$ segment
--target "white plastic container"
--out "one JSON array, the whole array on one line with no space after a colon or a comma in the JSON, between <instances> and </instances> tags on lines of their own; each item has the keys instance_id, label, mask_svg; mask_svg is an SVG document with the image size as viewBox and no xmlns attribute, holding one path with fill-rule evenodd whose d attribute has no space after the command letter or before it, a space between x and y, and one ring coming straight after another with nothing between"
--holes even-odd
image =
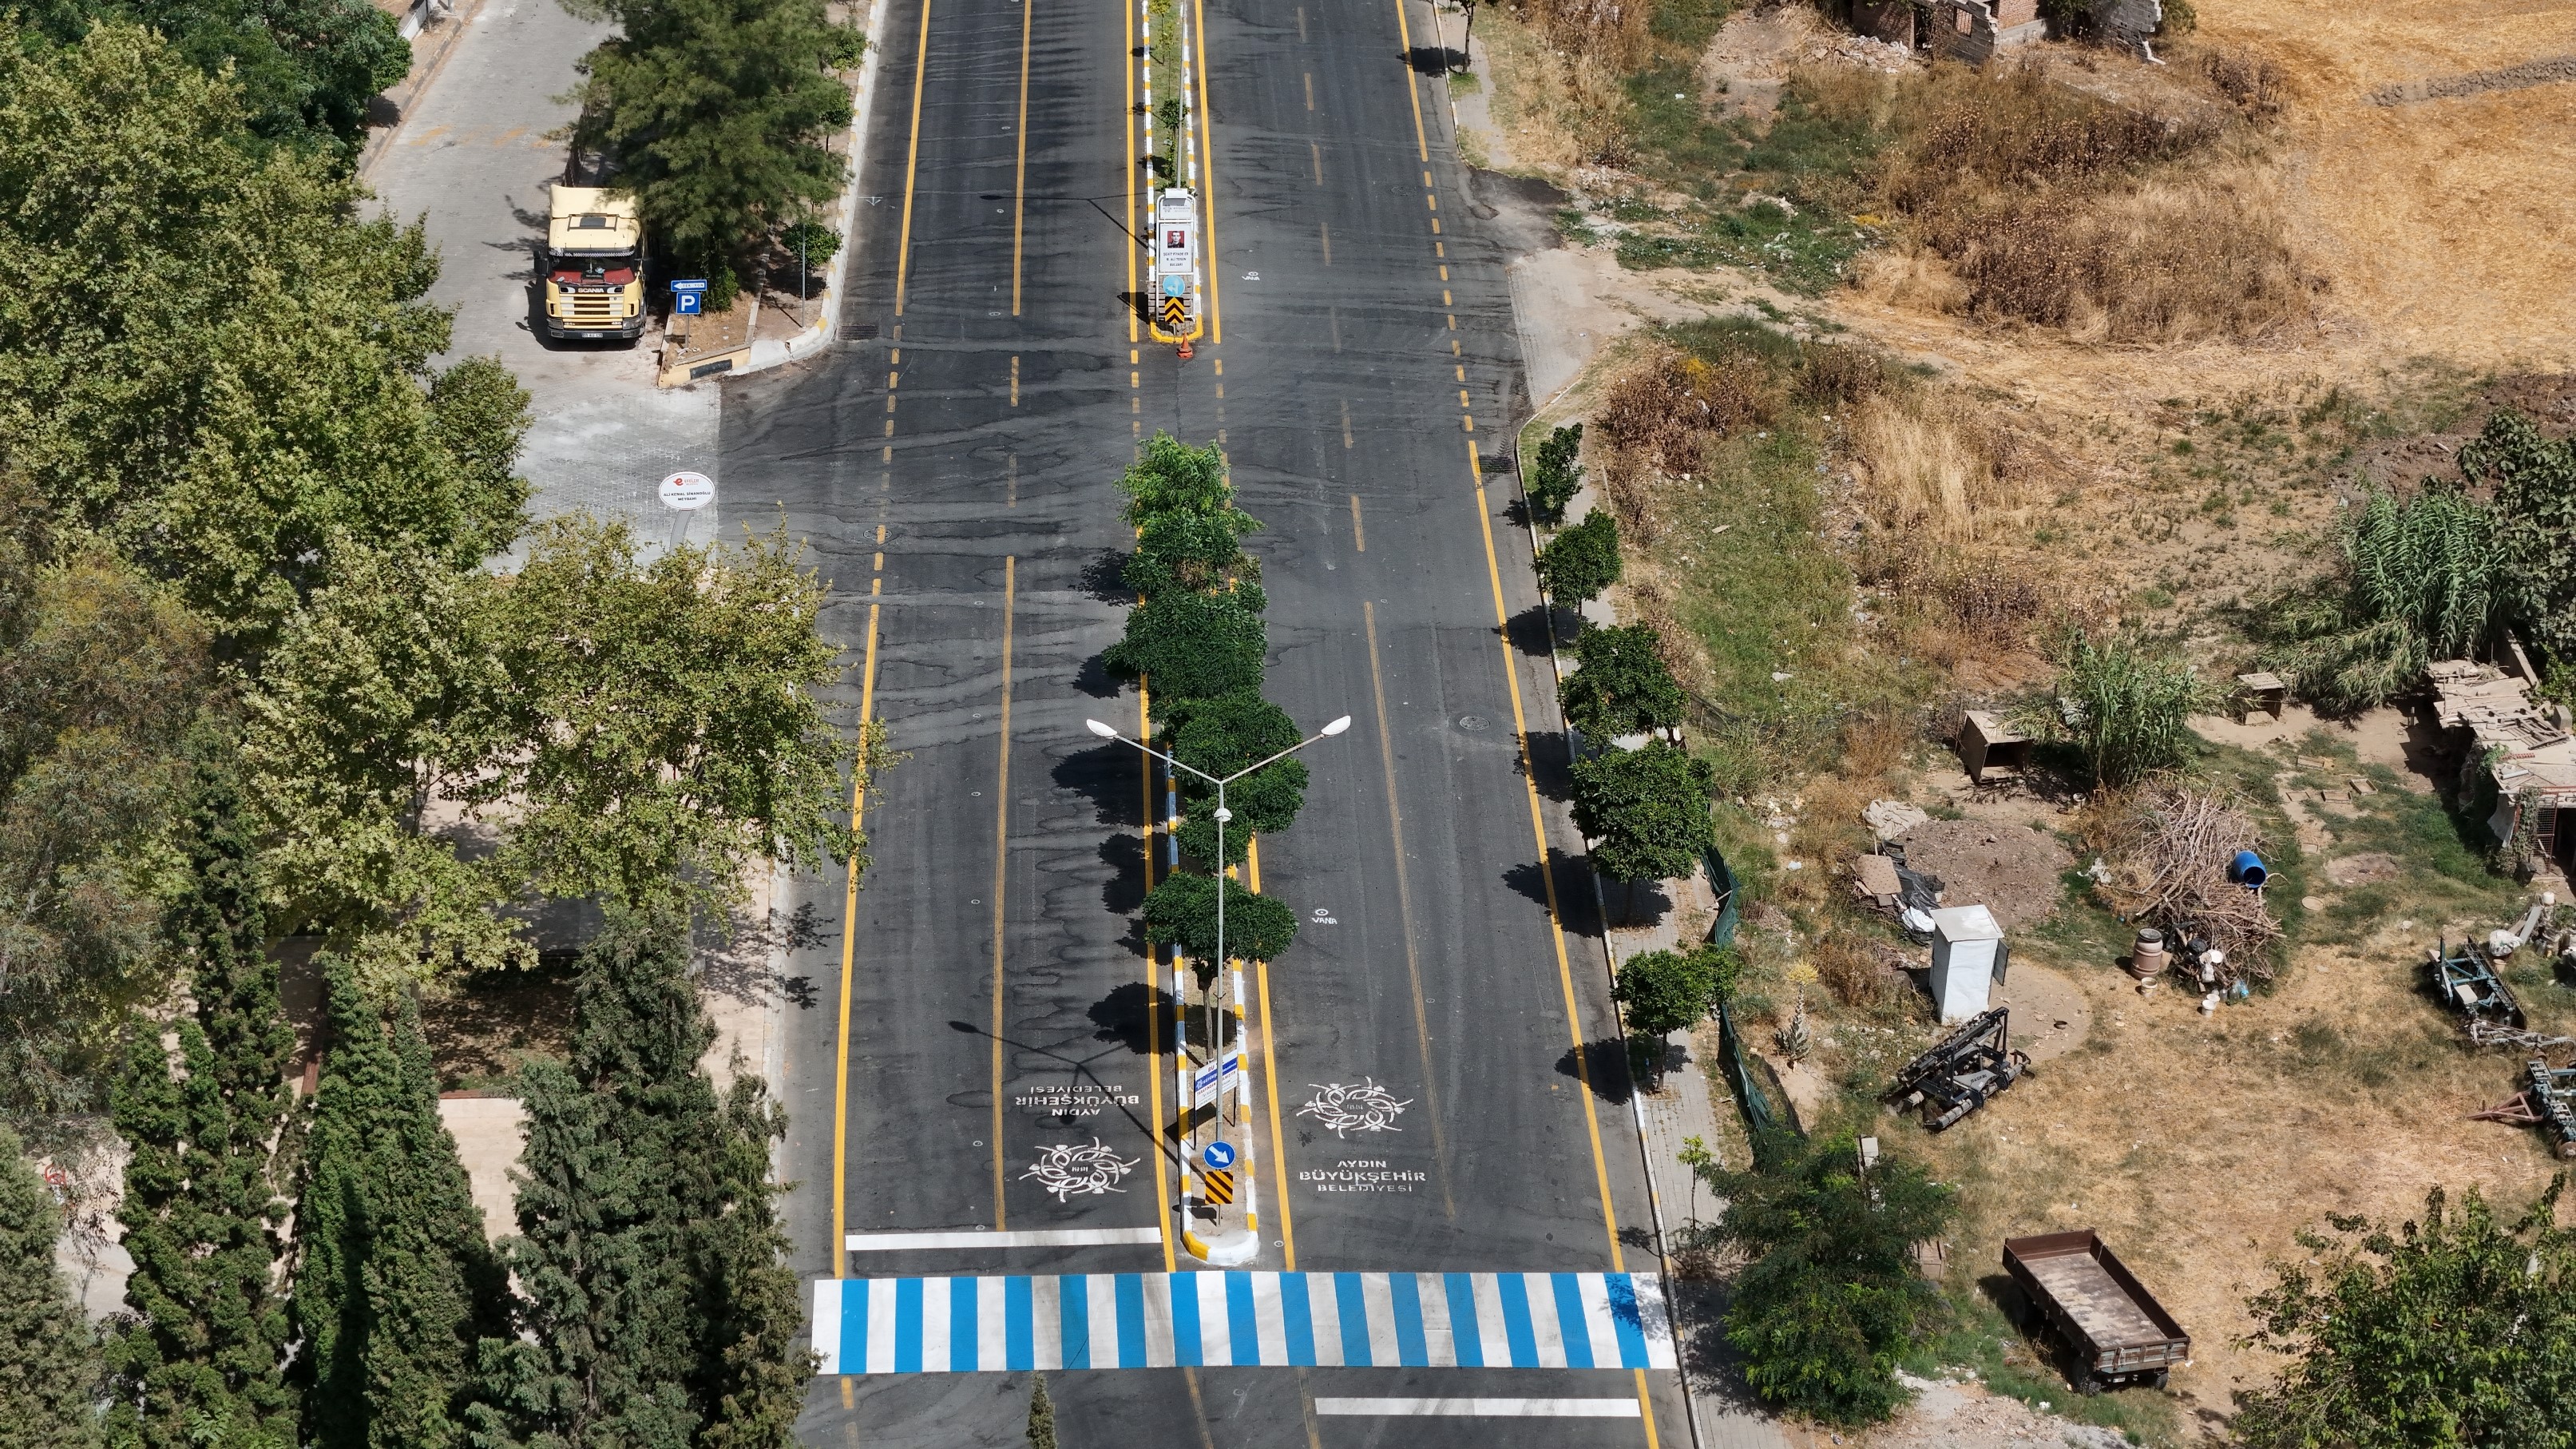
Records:
<instances>
[{"instance_id":1,"label":"white plastic container","mask_svg":"<svg viewBox=\"0 0 2576 1449\"><path fill-rule=\"evenodd\" d=\"M1929 983L1942 1024L1969 1019L1988 1009L1995 985L2004 975L2006 958L2003 933L1986 905L1974 904L1931 911L1934 935Z\"/></svg>"}]
</instances>

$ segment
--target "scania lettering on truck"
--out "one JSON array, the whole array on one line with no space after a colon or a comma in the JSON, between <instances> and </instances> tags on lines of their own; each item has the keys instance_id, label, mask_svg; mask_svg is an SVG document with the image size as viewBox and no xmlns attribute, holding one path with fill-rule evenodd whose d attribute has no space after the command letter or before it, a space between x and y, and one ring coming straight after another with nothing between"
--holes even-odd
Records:
<instances>
[{"instance_id":1,"label":"scania lettering on truck","mask_svg":"<svg viewBox=\"0 0 2576 1449\"><path fill-rule=\"evenodd\" d=\"M636 340L646 326L644 298L644 234L632 199L616 197L604 189L557 185L552 188L551 214L542 266L546 335L565 340Z\"/></svg>"}]
</instances>

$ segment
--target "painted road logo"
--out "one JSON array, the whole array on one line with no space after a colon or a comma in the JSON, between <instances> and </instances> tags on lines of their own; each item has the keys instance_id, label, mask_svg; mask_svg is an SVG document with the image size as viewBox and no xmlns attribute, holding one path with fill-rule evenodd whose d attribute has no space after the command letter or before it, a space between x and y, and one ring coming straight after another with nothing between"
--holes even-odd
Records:
<instances>
[{"instance_id":1,"label":"painted road logo","mask_svg":"<svg viewBox=\"0 0 2576 1449\"><path fill-rule=\"evenodd\" d=\"M1418 1184L1427 1182L1427 1174L1419 1171L1394 1169L1384 1160L1344 1159L1331 1168L1299 1170L1298 1179L1320 1192L1356 1193L1413 1192Z\"/></svg>"},{"instance_id":2,"label":"painted road logo","mask_svg":"<svg viewBox=\"0 0 2576 1449\"><path fill-rule=\"evenodd\" d=\"M1050 1086L1016 1094L1012 1099L1014 1108L1069 1120L1097 1116L1109 1108L1139 1106L1143 1099L1117 1083L1099 1084L1080 1083L1063 1086Z\"/></svg>"}]
</instances>

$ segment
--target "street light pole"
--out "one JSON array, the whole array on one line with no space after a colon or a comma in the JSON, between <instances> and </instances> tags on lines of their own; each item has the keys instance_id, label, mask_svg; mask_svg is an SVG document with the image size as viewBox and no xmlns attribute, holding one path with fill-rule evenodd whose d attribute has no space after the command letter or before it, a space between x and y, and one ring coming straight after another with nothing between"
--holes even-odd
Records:
<instances>
[{"instance_id":1,"label":"street light pole","mask_svg":"<svg viewBox=\"0 0 2576 1449\"><path fill-rule=\"evenodd\" d=\"M1224 835L1232 814L1226 803L1226 786L1320 740L1341 734L1351 726L1352 716L1342 715L1312 736L1221 778L1119 733L1114 727L1097 720L1086 720L1086 728L1098 737L1127 743L1176 771L1184 771L1212 785L1216 796L1216 924L1213 981L1206 1002L1208 1040L1217 1072L1216 1091L1222 1101L1225 1053L1222 1048L1220 991L1231 984L1238 1018L1242 1012L1240 979L1229 980L1231 965L1225 949L1225 909L1228 878ZM1185 1131L1183 1146L1183 1204L1187 1203L1186 1170L1196 1131L1187 1125L1196 1112L1195 1084L1185 1056L1184 1043L1175 1036L1176 1074L1182 1084L1180 1109ZM1258 1221L1250 1150L1248 1077L1238 1072L1237 1092L1245 1108L1247 1134L1244 1144L1246 1222L1250 1225ZM1176 963L1175 976L1176 1025L1184 1006L1179 992L1184 982ZM1223 1141L1224 1118L1219 1111L1216 1128L1218 1141Z\"/></svg>"}]
</instances>

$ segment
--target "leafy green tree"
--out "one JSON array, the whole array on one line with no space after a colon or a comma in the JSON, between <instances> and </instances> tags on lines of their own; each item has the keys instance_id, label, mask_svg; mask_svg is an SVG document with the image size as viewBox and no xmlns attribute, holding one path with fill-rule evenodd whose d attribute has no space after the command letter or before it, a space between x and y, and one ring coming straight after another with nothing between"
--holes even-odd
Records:
<instances>
[{"instance_id":1,"label":"leafy green tree","mask_svg":"<svg viewBox=\"0 0 2576 1449\"><path fill-rule=\"evenodd\" d=\"M2119 636L2096 644L2079 628L2071 637L2057 681L2057 693L2075 706L2070 729L2101 783L2124 784L2183 764L2193 748L2187 717L2203 702L2206 692L2189 666L2176 657L2151 652L2135 640Z\"/></svg>"},{"instance_id":2,"label":"leafy green tree","mask_svg":"<svg viewBox=\"0 0 2576 1449\"><path fill-rule=\"evenodd\" d=\"M857 845L842 817L850 743L829 721L822 698L844 671L837 651L816 630L824 589L783 527L730 548L673 549L642 565L627 528L575 516L544 523L518 576L487 588L480 622L508 685L477 705L478 733L501 748L475 763L482 777L462 798L510 817L502 863L537 892L560 898L599 897L637 911L735 902L744 869L757 859L775 859L807 867L850 859Z\"/></svg>"},{"instance_id":3,"label":"leafy green tree","mask_svg":"<svg viewBox=\"0 0 2576 1449\"><path fill-rule=\"evenodd\" d=\"M438 1114L437 1079L411 1000L398 995L388 1013L367 998L346 961L327 956L329 1047L305 1154L306 1177L297 1212L298 1266L293 1307L301 1342L295 1365L303 1392L306 1443L316 1449L443 1449L463 1443L462 1417L478 1340L502 1332L504 1284L454 1145Z\"/></svg>"},{"instance_id":4,"label":"leafy green tree","mask_svg":"<svg viewBox=\"0 0 2576 1449\"><path fill-rule=\"evenodd\" d=\"M28 477L61 529L93 532L150 574L171 580L230 651L256 653L351 545L419 550L468 571L517 536L526 488L507 471L524 419L524 398L495 363L431 369L451 338L447 314L424 301L438 267L419 228L359 219L363 192L320 157L281 152L259 160L237 144L245 118L237 84L198 73L157 36L126 24L101 24L71 48L36 56L0 33L0 452Z\"/></svg>"},{"instance_id":5,"label":"leafy green tree","mask_svg":"<svg viewBox=\"0 0 2576 1449\"><path fill-rule=\"evenodd\" d=\"M526 1074L527 1143L518 1195L518 1236L504 1242L505 1261L521 1288L517 1334L481 1343L479 1401L469 1409L476 1449L641 1449L645 1446L786 1449L813 1360L793 1343L802 1327L794 1280L784 1269L767 1156L785 1121L748 1074L721 1100L697 1064L714 1037L691 982L685 927L676 915L644 920L620 914L585 952L577 983L570 1062L533 1064Z\"/></svg>"},{"instance_id":6,"label":"leafy green tree","mask_svg":"<svg viewBox=\"0 0 2576 1449\"><path fill-rule=\"evenodd\" d=\"M216 696L205 631L164 591L104 553L81 553L57 565L40 561L47 541L25 518L31 500L0 476L0 1111L46 1115L99 1110L120 1056L115 1045L129 1010L163 994L170 970L154 931L168 862L167 829L188 775L182 747L189 721Z\"/></svg>"},{"instance_id":7,"label":"leafy green tree","mask_svg":"<svg viewBox=\"0 0 2576 1449\"><path fill-rule=\"evenodd\" d=\"M1156 700L1179 702L1259 690L1266 662L1266 631L1260 617L1234 595L1179 592L1151 596L1130 611L1123 638L1103 654L1103 662L1113 673L1147 679Z\"/></svg>"},{"instance_id":8,"label":"leafy green tree","mask_svg":"<svg viewBox=\"0 0 2576 1449\"><path fill-rule=\"evenodd\" d=\"M1650 625L1588 627L1576 636L1570 651L1580 666L1559 685L1560 704L1568 724L1598 741L1680 725L1687 700L1661 657L1656 630Z\"/></svg>"},{"instance_id":9,"label":"leafy green tree","mask_svg":"<svg viewBox=\"0 0 2576 1449\"><path fill-rule=\"evenodd\" d=\"M0 1123L0 1444L13 1449L90 1449L100 1443L98 1406L102 1370L97 1340L56 1261L55 1252L64 1227L64 1216L42 1180L22 1156L23 1146L16 1133Z\"/></svg>"},{"instance_id":10,"label":"leafy green tree","mask_svg":"<svg viewBox=\"0 0 2576 1449\"><path fill-rule=\"evenodd\" d=\"M1535 561L1539 583L1558 607L1576 608L1598 596L1623 576L1616 520L1606 509L1596 509L1578 524L1558 532L1539 552Z\"/></svg>"},{"instance_id":11,"label":"leafy green tree","mask_svg":"<svg viewBox=\"0 0 2576 1449\"><path fill-rule=\"evenodd\" d=\"M837 196L847 177L846 164L826 143L851 121L849 88L829 71L853 57L856 31L832 23L821 0L566 0L566 9L583 18L615 20L621 32L583 57L576 143L600 147L615 160L616 186L632 193L650 234L679 267L709 279L709 306L727 307L766 238Z\"/></svg>"},{"instance_id":12,"label":"leafy green tree","mask_svg":"<svg viewBox=\"0 0 2576 1449\"><path fill-rule=\"evenodd\" d=\"M2425 490L2403 504L2375 487L2343 531L2340 588L2301 587L2280 599L2272 618L2277 632L2290 641L2273 655L2273 666L2292 676L2301 695L2331 710L2355 711L2373 706L2419 683L2431 660L2465 655L2480 644L2503 612L2505 584L2495 544L2495 516L2484 504L2428 481Z\"/></svg>"},{"instance_id":13,"label":"leafy green tree","mask_svg":"<svg viewBox=\"0 0 2576 1449\"><path fill-rule=\"evenodd\" d=\"M1556 427L1541 444L1527 479L1527 496L1535 521L1551 527L1562 523L1565 508L1581 488L1580 450L1582 423Z\"/></svg>"},{"instance_id":14,"label":"leafy green tree","mask_svg":"<svg viewBox=\"0 0 2576 1449\"><path fill-rule=\"evenodd\" d=\"M277 995L278 967L267 953L252 844L241 823L238 785L221 750L200 747L190 788L186 887L167 914L169 945L183 966L195 1011L176 1020L177 1072L158 1023L140 1019L129 1037L127 1066L111 1102L115 1125L132 1149L118 1214L135 1268L126 1288L130 1317L106 1346L114 1390L108 1437L148 1449L265 1449L293 1443L297 1400L283 1373L292 1325L276 1282L286 1210L277 1157L294 1108L285 1073L294 1040Z\"/></svg>"},{"instance_id":15,"label":"leafy green tree","mask_svg":"<svg viewBox=\"0 0 2576 1449\"><path fill-rule=\"evenodd\" d=\"M1054 1407L1047 1392L1042 1374L1034 1379L1026 1431L1027 1442L1031 1449L1057 1449Z\"/></svg>"},{"instance_id":16,"label":"leafy green tree","mask_svg":"<svg viewBox=\"0 0 2576 1449\"><path fill-rule=\"evenodd\" d=\"M210 77L227 73L241 92L248 137L322 154L345 166L363 142L364 115L371 99L406 78L412 55L392 15L357 0L196 0L41 0L20 13L31 27L54 45L76 46L95 22L136 23L160 32L183 59Z\"/></svg>"},{"instance_id":17,"label":"leafy green tree","mask_svg":"<svg viewBox=\"0 0 2576 1449\"><path fill-rule=\"evenodd\" d=\"M1123 569L1123 582L1141 597L1150 598L1179 589L1206 592L1232 590L1257 613L1266 603L1258 591L1259 563L1239 546L1239 532L1227 517L1193 513L1161 513L1140 528L1137 546Z\"/></svg>"},{"instance_id":18,"label":"leafy green tree","mask_svg":"<svg viewBox=\"0 0 2576 1449\"><path fill-rule=\"evenodd\" d=\"M1167 713L1164 746L1176 759L1218 778L1228 777L1267 757L1300 744L1303 737L1292 718L1254 693L1240 692L1207 700L1185 701ZM1245 862L1252 836L1287 830L1301 808L1309 775L1304 761L1292 758L1276 762L1227 786L1226 801L1232 816L1225 831L1225 864ZM1196 776L1181 771L1178 784L1187 808L1179 836L1183 849L1204 862L1217 856L1214 788Z\"/></svg>"},{"instance_id":19,"label":"leafy green tree","mask_svg":"<svg viewBox=\"0 0 2576 1449\"><path fill-rule=\"evenodd\" d=\"M2501 557L2504 601L2511 615L2528 625L2537 642L2558 658L2576 658L2576 440L2546 438L2522 413L2501 408L2489 417L2478 438L2460 448L2459 463L2468 482L2488 485L2493 489L2496 553Z\"/></svg>"},{"instance_id":20,"label":"leafy green tree","mask_svg":"<svg viewBox=\"0 0 2576 1449\"><path fill-rule=\"evenodd\" d=\"M457 574L423 555L344 553L341 574L293 619L250 696L246 755L259 789L272 883L289 909L350 950L370 983L456 964L490 968L526 955L504 905L533 896L601 898L642 910L670 900L717 906L737 898L742 869L753 858L848 860L856 840L836 817L848 748L819 703L841 666L814 629L821 588L783 534L754 538L737 548L677 549L643 565L625 528L577 516L548 521L515 578ZM431 803L455 801L485 816L500 848L471 862L424 826Z\"/></svg>"},{"instance_id":21,"label":"leafy green tree","mask_svg":"<svg viewBox=\"0 0 2576 1449\"><path fill-rule=\"evenodd\" d=\"M1144 443L1138 457L1118 482L1128 501L1122 513L1123 520L1140 529L1149 529L1157 520L1177 515L1197 516L1216 520L1227 526L1236 537L1260 529L1259 522L1236 507L1225 458L1217 446L1193 447L1160 430Z\"/></svg>"},{"instance_id":22,"label":"leafy green tree","mask_svg":"<svg viewBox=\"0 0 2576 1449\"><path fill-rule=\"evenodd\" d=\"M1732 992L1743 968L1740 954L1729 946L1703 944L1686 952L1648 951L1632 957L1620 966L1614 985L1614 998L1622 1005L1625 1026L1632 1034L1657 1040L1705 1021Z\"/></svg>"},{"instance_id":23,"label":"leafy green tree","mask_svg":"<svg viewBox=\"0 0 2576 1449\"><path fill-rule=\"evenodd\" d=\"M1146 896L1143 918L1148 935L1156 942L1172 945L1184 955L1204 963L1214 963L1218 949L1216 876L1176 874L1167 877ZM1292 910L1272 897L1252 893L1231 877L1224 877L1224 951L1229 959L1276 960L1294 940L1298 923Z\"/></svg>"},{"instance_id":24,"label":"leafy green tree","mask_svg":"<svg viewBox=\"0 0 2576 1449\"><path fill-rule=\"evenodd\" d=\"M1739 1250L1753 1259L1736 1281L1726 1320L1726 1338L1744 1357L1746 1378L1764 1401L1835 1424L1852 1425L1884 1420L1906 1401L1894 1371L1900 1358L1945 1321L1943 1300L1915 1269L1913 1246L1944 1232L1956 1214L1955 1192L1930 1181L1921 1166L1897 1155L1882 1156L1865 1181L1860 1175L1855 1138L1843 1133L1806 1142L1783 1142L1769 1171L1729 1172L1701 1154L1693 1163L1700 1178L1728 1205L1718 1223L1694 1234L1702 1245Z\"/></svg>"},{"instance_id":25,"label":"leafy green tree","mask_svg":"<svg viewBox=\"0 0 2576 1449\"><path fill-rule=\"evenodd\" d=\"M1576 759L1572 767L1574 817L1590 843L1592 865L1603 877L1628 884L1683 876L1693 871L1701 855L1715 843L1715 826L1708 806L1715 773L1709 764L1668 743L1657 740L1633 751L1610 750Z\"/></svg>"},{"instance_id":26,"label":"leafy green tree","mask_svg":"<svg viewBox=\"0 0 2576 1449\"><path fill-rule=\"evenodd\" d=\"M2557 1222L2557 1207L2568 1180L2562 1172L2525 1213L2507 1222L2471 1187L2454 1208L2438 1187L2429 1194L2423 1217L2393 1230L2358 1216L2328 1215L2335 1239L2302 1230L2297 1239L2307 1258L2273 1263L2274 1284L2247 1300L2257 1325L2246 1342L2289 1358L2274 1384L2239 1394L2234 1433L2252 1449L2399 1449L2403 1446L2576 1445L2576 1229Z\"/></svg>"}]
</instances>

